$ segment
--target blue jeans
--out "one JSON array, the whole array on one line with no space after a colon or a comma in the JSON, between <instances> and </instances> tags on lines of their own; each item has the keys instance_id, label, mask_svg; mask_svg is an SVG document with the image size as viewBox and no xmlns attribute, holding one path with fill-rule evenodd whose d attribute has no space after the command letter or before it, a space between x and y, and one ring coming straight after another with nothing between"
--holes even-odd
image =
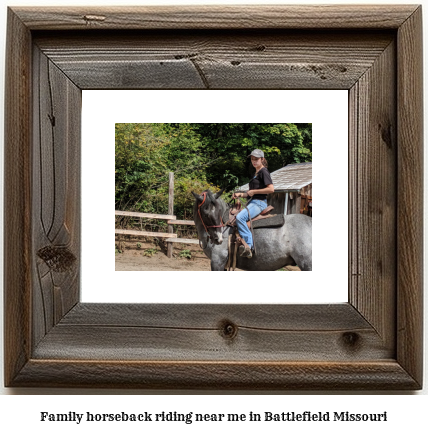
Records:
<instances>
[{"instance_id":1,"label":"blue jeans","mask_svg":"<svg viewBox=\"0 0 428 434\"><path fill-rule=\"evenodd\" d=\"M267 206L267 200L254 199L250 199L247 203L248 212L246 208L240 211L236 217L236 222L238 229L240 235L249 246L249 247L253 247L253 239L251 231L248 227L247 221L249 221L248 210L252 219L253 218L260 214Z\"/></svg>"}]
</instances>

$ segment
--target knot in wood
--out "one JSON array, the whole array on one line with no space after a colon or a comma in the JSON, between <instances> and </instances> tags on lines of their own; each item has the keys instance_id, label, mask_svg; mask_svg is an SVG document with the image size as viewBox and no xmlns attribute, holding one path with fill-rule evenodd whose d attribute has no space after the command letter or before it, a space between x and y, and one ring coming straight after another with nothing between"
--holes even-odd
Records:
<instances>
[{"instance_id":1,"label":"knot in wood","mask_svg":"<svg viewBox=\"0 0 428 434\"><path fill-rule=\"evenodd\" d=\"M392 135L393 135L391 123L387 121L385 124L379 124L378 127L381 135L382 141L386 144L388 148L392 149L393 147L393 140Z\"/></svg>"},{"instance_id":2,"label":"knot in wood","mask_svg":"<svg viewBox=\"0 0 428 434\"><path fill-rule=\"evenodd\" d=\"M88 23L89 22L101 22L106 20L106 18L105 16L93 15L86 15L82 18Z\"/></svg>"},{"instance_id":3,"label":"knot in wood","mask_svg":"<svg viewBox=\"0 0 428 434\"><path fill-rule=\"evenodd\" d=\"M354 350L358 349L361 343L361 339L359 335L357 333L353 332L346 332L342 334L341 339L343 345L349 350Z\"/></svg>"},{"instance_id":4,"label":"knot in wood","mask_svg":"<svg viewBox=\"0 0 428 434\"><path fill-rule=\"evenodd\" d=\"M235 324L228 320L223 320L220 324L219 328L220 330L220 334L226 339L232 339L236 336L238 331L238 327Z\"/></svg>"},{"instance_id":5,"label":"knot in wood","mask_svg":"<svg viewBox=\"0 0 428 434\"><path fill-rule=\"evenodd\" d=\"M196 53L192 53L188 54L184 54L176 55L174 57L176 60L189 59L191 60L197 57L199 55Z\"/></svg>"},{"instance_id":6,"label":"knot in wood","mask_svg":"<svg viewBox=\"0 0 428 434\"><path fill-rule=\"evenodd\" d=\"M73 265L76 260L75 256L68 248L64 247L49 246L45 246L38 251L37 254L47 265L51 271L60 272L64 272L70 269Z\"/></svg>"},{"instance_id":7,"label":"knot in wood","mask_svg":"<svg viewBox=\"0 0 428 434\"><path fill-rule=\"evenodd\" d=\"M247 50L251 51L264 51L266 50L266 46L262 45L259 45L252 47Z\"/></svg>"}]
</instances>

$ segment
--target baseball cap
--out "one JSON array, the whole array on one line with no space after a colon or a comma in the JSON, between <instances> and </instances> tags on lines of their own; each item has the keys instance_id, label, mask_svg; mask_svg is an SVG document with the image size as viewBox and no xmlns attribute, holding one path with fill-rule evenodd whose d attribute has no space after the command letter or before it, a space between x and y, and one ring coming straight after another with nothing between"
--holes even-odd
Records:
<instances>
[{"instance_id":1,"label":"baseball cap","mask_svg":"<svg viewBox=\"0 0 428 434\"><path fill-rule=\"evenodd\" d=\"M262 150L258 149L254 149L250 155L248 155L248 157L253 156L257 158L264 158L264 154Z\"/></svg>"}]
</instances>

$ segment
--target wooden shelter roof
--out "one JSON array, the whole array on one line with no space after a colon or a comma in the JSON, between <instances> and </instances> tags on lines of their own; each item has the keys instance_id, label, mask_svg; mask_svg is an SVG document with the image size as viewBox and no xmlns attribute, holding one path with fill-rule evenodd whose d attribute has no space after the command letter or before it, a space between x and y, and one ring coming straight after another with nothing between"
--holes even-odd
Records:
<instances>
[{"instance_id":1,"label":"wooden shelter roof","mask_svg":"<svg viewBox=\"0 0 428 434\"><path fill-rule=\"evenodd\" d=\"M312 162L305 162L307 163L290 164L271 173L272 180L274 185L275 192L299 191L304 187L312 183ZM247 191L249 188L249 183L238 188L237 191Z\"/></svg>"}]
</instances>

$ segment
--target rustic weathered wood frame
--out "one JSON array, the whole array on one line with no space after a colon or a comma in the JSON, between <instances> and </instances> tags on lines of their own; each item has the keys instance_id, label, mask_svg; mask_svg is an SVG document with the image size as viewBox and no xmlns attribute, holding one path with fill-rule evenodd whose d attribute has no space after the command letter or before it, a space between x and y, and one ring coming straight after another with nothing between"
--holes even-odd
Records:
<instances>
[{"instance_id":1,"label":"rustic weathered wood frame","mask_svg":"<svg viewBox=\"0 0 428 434\"><path fill-rule=\"evenodd\" d=\"M26 386L259 389L417 389L422 387L422 42L421 6L298 6L86 8L13 8L8 10L6 82L5 165L5 386ZM81 90L91 88L264 89L349 89L349 143L349 302L335 305L112 305L84 304L79 301L80 210L80 118Z\"/></svg>"}]
</instances>

